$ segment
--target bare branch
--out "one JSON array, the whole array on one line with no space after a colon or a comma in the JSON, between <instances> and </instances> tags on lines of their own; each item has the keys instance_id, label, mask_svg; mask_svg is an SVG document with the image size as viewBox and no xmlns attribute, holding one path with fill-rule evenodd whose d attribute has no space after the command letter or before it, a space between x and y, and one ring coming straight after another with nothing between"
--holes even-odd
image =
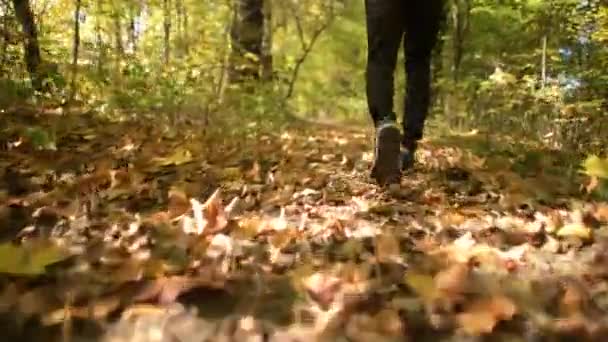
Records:
<instances>
[{"instance_id":1,"label":"bare branch","mask_svg":"<svg viewBox=\"0 0 608 342\"><path fill-rule=\"evenodd\" d=\"M293 71L291 75L286 95L285 100L289 99L293 94L295 88L295 84L298 78L301 67L311 52L314 46L321 35L331 24L334 20L335 16L333 9L334 0L331 0L330 5L329 3L330 9L329 14L327 18L320 27L317 28L312 34L310 40L306 42L302 33L301 39L303 46L303 51L301 56L297 60ZM296 26L299 22L299 16L295 14L296 20Z\"/></svg>"}]
</instances>

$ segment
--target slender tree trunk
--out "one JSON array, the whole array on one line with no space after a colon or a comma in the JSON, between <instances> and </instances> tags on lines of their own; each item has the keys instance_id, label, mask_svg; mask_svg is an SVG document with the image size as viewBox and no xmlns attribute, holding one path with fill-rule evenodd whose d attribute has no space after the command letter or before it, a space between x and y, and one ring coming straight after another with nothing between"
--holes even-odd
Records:
<instances>
[{"instance_id":1,"label":"slender tree trunk","mask_svg":"<svg viewBox=\"0 0 608 342\"><path fill-rule=\"evenodd\" d=\"M452 74L454 82L458 82L460 77L460 68L464 51L464 46L466 35L468 31L470 11L470 0L454 0L452 12L453 34L453 51Z\"/></svg>"},{"instance_id":2,"label":"slender tree trunk","mask_svg":"<svg viewBox=\"0 0 608 342\"><path fill-rule=\"evenodd\" d=\"M6 61L7 55L7 51L9 43L10 38L9 29L9 12L10 6L8 2L3 1L2 4L4 8L3 11L4 14L2 20L3 27L2 44L0 60L0 66L3 66ZM3 75L3 69L0 69Z\"/></svg>"},{"instance_id":3,"label":"slender tree trunk","mask_svg":"<svg viewBox=\"0 0 608 342\"><path fill-rule=\"evenodd\" d=\"M190 35L189 34L189 17L188 13L187 6L184 5L183 10L183 26L184 40L183 45L184 53L186 56L189 52Z\"/></svg>"},{"instance_id":4,"label":"slender tree trunk","mask_svg":"<svg viewBox=\"0 0 608 342\"><path fill-rule=\"evenodd\" d=\"M37 90L42 90L42 82L44 78L40 71L40 67L42 62L38 40L38 35L33 13L28 0L13 0L13 4L16 17L21 24L24 36L24 55L25 63L31 79L33 88Z\"/></svg>"},{"instance_id":5,"label":"slender tree trunk","mask_svg":"<svg viewBox=\"0 0 608 342\"><path fill-rule=\"evenodd\" d=\"M260 77L262 54L262 49L264 37L264 0L236 0L236 5L235 9L236 13L235 19L232 24L231 35L232 50L231 55L229 79L231 83L236 83L244 81L248 79L259 79Z\"/></svg>"},{"instance_id":6,"label":"slender tree trunk","mask_svg":"<svg viewBox=\"0 0 608 342\"><path fill-rule=\"evenodd\" d=\"M262 62L261 60L262 67L261 76L263 81L270 81L273 76L273 66L272 45L273 41L272 36L273 31L272 22L272 1L266 0L264 4L264 27L262 47Z\"/></svg>"},{"instance_id":7,"label":"slender tree trunk","mask_svg":"<svg viewBox=\"0 0 608 342\"><path fill-rule=\"evenodd\" d=\"M546 70L547 64L546 66L547 46L547 36L546 34L542 36L541 42L542 46L541 67L541 87L545 89L547 78Z\"/></svg>"},{"instance_id":8,"label":"slender tree trunk","mask_svg":"<svg viewBox=\"0 0 608 342\"><path fill-rule=\"evenodd\" d=\"M133 54L135 54L137 50L137 36L135 24L135 19L138 14L138 13L137 9L135 5L131 6L130 5L129 15L128 38L128 42L130 50Z\"/></svg>"},{"instance_id":9,"label":"slender tree trunk","mask_svg":"<svg viewBox=\"0 0 608 342\"><path fill-rule=\"evenodd\" d=\"M171 22L171 13L170 0L163 0L163 14L164 18L163 22L164 32L164 44L163 61L165 65L168 65L170 61L170 44Z\"/></svg>"},{"instance_id":10,"label":"slender tree trunk","mask_svg":"<svg viewBox=\"0 0 608 342\"><path fill-rule=\"evenodd\" d=\"M104 71L105 58L106 56L105 50L105 46L102 35L100 19L102 15L102 0L97 0L96 3L95 28L96 45L97 55L96 68L97 66L97 72L99 76L103 75Z\"/></svg>"},{"instance_id":11,"label":"slender tree trunk","mask_svg":"<svg viewBox=\"0 0 608 342\"><path fill-rule=\"evenodd\" d=\"M122 33L122 29L121 16L118 8L113 8L114 12L112 16L112 19L114 27L114 32L115 50L118 60L120 60L124 54L124 49Z\"/></svg>"},{"instance_id":12,"label":"slender tree trunk","mask_svg":"<svg viewBox=\"0 0 608 342\"><path fill-rule=\"evenodd\" d=\"M183 47L184 43L183 18L183 0L175 0L175 11L176 35L177 47L175 53L179 56L176 56L180 58L184 55L184 51Z\"/></svg>"},{"instance_id":13,"label":"slender tree trunk","mask_svg":"<svg viewBox=\"0 0 608 342\"><path fill-rule=\"evenodd\" d=\"M76 82L78 70L78 63L80 43L80 18L81 4L81 0L75 0L74 21L73 43L72 60L72 68L71 83L70 90L71 88L70 100L73 99L76 92Z\"/></svg>"}]
</instances>

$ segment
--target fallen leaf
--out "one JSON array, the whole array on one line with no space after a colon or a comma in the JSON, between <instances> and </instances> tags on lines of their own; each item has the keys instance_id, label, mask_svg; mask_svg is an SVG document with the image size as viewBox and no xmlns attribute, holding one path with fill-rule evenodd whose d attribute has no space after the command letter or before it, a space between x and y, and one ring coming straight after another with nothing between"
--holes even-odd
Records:
<instances>
[{"instance_id":1,"label":"fallen leaf","mask_svg":"<svg viewBox=\"0 0 608 342\"><path fill-rule=\"evenodd\" d=\"M376 256L379 262L396 262L400 261L401 255L400 247L399 242L393 235L387 234L383 234L376 237Z\"/></svg>"},{"instance_id":2,"label":"fallen leaf","mask_svg":"<svg viewBox=\"0 0 608 342\"><path fill-rule=\"evenodd\" d=\"M204 208L204 217L206 221L206 225L205 229L207 234L211 234L216 233L222 230L227 226L228 222L227 216L223 206L221 196L221 192L218 188L208 199L203 206Z\"/></svg>"},{"instance_id":3,"label":"fallen leaf","mask_svg":"<svg viewBox=\"0 0 608 342\"><path fill-rule=\"evenodd\" d=\"M449 296L463 294L469 285L470 266L465 263L456 263L450 267L437 273L434 278L436 288L441 294Z\"/></svg>"},{"instance_id":4,"label":"fallen leaf","mask_svg":"<svg viewBox=\"0 0 608 342\"><path fill-rule=\"evenodd\" d=\"M45 274L47 266L63 260L69 257L69 254L63 249L53 244L47 243L38 243L31 245L15 245L11 243L0 244L0 273L6 273L20 275L36 275Z\"/></svg>"},{"instance_id":5,"label":"fallen leaf","mask_svg":"<svg viewBox=\"0 0 608 342\"><path fill-rule=\"evenodd\" d=\"M557 237L577 237L584 241L591 240L593 236L592 231L589 227L587 227L582 223L571 223L567 224L557 231Z\"/></svg>"},{"instance_id":6,"label":"fallen leaf","mask_svg":"<svg viewBox=\"0 0 608 342\"><path fill-rule=\"evenodd\" d=\"M476 336L491 333L499 322L503 320L511 320L517 311L515 304L509 298L502 296L495 296L488 299L481 299L474 302L462 313L457 314L457 320L462 330L467 334Z\"/></svg>"},{"instance_id":7,"label":"fallen leaf","mask_svg":"<svg viewBox=\"0 0 608 342\"><path fill-rule=\"evenodd\" d=\"M168 196L168 205L167 212L170 218L171 219L175 219L185 214L190 210L191 206L190 202L186 194L182 191L178 189L170 189Z\"/></svg>"},{"instance_id":8,"label":"fallen leaf","mask_svg":"<svg viewBox=\"0 0 608 342\"><path fill-rule=\"evenodd\" d=\"M583 163L584 173L590 176L593 176L604 179L608 179L608 159L603 159L595 155L590 155Z\"/></svg>"},{"instance_id":9,"label":"fallen leaf","mask_svg":"<svg viewBox=\"0 0 608 342\"><path fill-rule=\"evenodd\" d=\"M192 154L187 148L181 147L175 150L172 154L166 157L157 157L152 159L153 163L158 166L168 166L173 165L177 166L185 164L191 162L193 159Z\"/></svg>"},{"instance_id":10,"label":"fallen leaf","mask_svg":"<svg viewBox=\"0 0 608 342\"><path fill-rule=\"evenodd\" d=\"M84 319L100 320L106 317L120 307L122 301L120 297L115 295L112 295L104 298L96 300L84 306L74 307L67 306L49 313L42 317L42 323L48 326L57 324L62 322L69 317L74 317Z\"/></svg>"},{"instance_id":11,"label":"fallen leaf","mask_svg":"<svg viewBox=\"0 0 608 342\"><path fill-rule=\"evenodd\" d=\"M342 286L342 282L339 278L322 273L316 273L305 280L304 285L307 292L313 300L323 308L326 309L334 302L337 294Z\"/></svg>"},{"instance_id":12,"label":"fallen leaf","mask_svg":"<svg viewBox=\"0 0 608 342\"><path fill-rule=\"evenodd\" d=\"M404 278L404 282L419 296L425 301L429 301L436 297L436 292L435 281L432 275L412 272L407 272Z\"/></svg>"}]
</instances>

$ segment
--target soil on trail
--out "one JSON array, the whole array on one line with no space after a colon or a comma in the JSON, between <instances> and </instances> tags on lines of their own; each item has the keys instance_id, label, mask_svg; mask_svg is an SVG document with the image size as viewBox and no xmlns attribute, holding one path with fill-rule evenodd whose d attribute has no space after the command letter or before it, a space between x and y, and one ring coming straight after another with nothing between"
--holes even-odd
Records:
<instances>
[{"instance_id":1,"label":"soil on trail","mask_svg":"<svg viewBox=\"0 0 608 342\"><path fill-rule=\"evenodd\" d=\"M273 133L251 127L238 136L201 135L193 124L185 128L95 121L85 115L64 125L60 118L39 114L5 114L0 161L4 169L0 213L0 328L6 339L33 341L450 341L559 341L571 339L601 341L608 332L608 267L607 258L608 204L587 200L580 190L581 180L569 176L560 154L526 149L478 135L443 137L422 142L416 168L404 175L401 185L380 189L367 178L371 160L371 130L360 128L339 129L328 126L291 126ZM54 140L40 133L53 126Z\"/></svg>"}]
</instances>

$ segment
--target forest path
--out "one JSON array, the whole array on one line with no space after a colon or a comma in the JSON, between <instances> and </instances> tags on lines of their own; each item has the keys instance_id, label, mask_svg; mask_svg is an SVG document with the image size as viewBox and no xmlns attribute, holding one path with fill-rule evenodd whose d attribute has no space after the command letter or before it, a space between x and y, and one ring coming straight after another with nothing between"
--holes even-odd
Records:
<instances>
[{"instance_id":1,"label":"forest path","mask_svg":"<svg viewBox=\"0 0 608 342\"><path fill-rule=\"evenodd\" d=\"M476 135L442 137L421 143L418 167L404 176L401 185L382 190L367 179L372 150L370 130L299 124L274 133L260 132L252 124L239 135L202 135L195 125L177 128L120 122L100 122L85 115L65 122L48 114L16 115L5 113L7 125L1 135L6 148L0 155L4 173L0 233L6 242L0 248L2 330L10 337L28 340L90 340L103 336L108 341L218 341L229 336L239 341L266 334L276 341L322 339L333 342L344 336L357 341L464 339L486 335L493 340L533 340L540 337L586 336L590 340L600 339L607 327L606 244L604 237L608 227L608 205L584 200L579 184L563 166L563 157Z\"/></svg>"}]
</instances>

